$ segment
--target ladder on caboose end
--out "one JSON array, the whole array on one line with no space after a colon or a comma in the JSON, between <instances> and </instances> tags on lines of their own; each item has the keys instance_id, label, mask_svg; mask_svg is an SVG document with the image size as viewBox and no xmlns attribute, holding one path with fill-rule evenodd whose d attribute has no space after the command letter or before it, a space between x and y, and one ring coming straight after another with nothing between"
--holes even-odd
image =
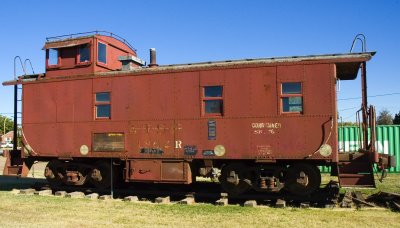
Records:
<instances>
[{"instance_id":1,"label":"ladder on caboose end","mask_svg":"<svg viewBox=\"0 0 400 228\"><path fill-rule=\"evenodd\" d=\"M18 107L22 100L22 85L17 83L18 79L16 73L16 60L18 59L21 65L24 75L26 75L26 63L29 62L34 75L34 72L31 61L29 59L25 59L24 64L22 64L22 60L18 55L14 59L14 80L16 81L14 87L14 112L13 141L13 146L12 150L5 151L4 155L6 156L6 161L4 166L3 175L16 176L22 176L24 177L28 175L29 170L29 166L27 165L22 157L22 152L18 147L18 133L20 128L18 126L18 119L22 118L21 116L22 112L18 111ZM22 125L21 128L22 132Z\"/></svg>"}]
</instances>

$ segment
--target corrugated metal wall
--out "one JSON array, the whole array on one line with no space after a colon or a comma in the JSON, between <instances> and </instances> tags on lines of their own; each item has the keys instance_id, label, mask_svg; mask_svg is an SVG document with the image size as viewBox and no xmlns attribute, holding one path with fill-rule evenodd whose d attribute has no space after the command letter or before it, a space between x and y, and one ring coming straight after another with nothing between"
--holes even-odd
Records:
<instances>
[{"instance_id":1,"label":"corrugated metal wall","mask_svg":"<svg viewBox=\"0 0 400 228\"><path fill-rule=\"evenodd\" d=\"M400 125L378 125L377 128L377 134L376 147L379 152L385 154L395 155L397 160L397 168L391 168L388 172L393 172L400 173ZM338 131L339 145L339 151L357 151L359 147L359 131L357 126L345 126L343 127L339 127ZM326 167L321 167L321 172L329 172L329 169Z\"/></svg>"},{"instance_id":2,"label":"corrugated metal wall","mask_svg":"<svg viewBox=\"0 0 400 228\"><path fill-rule=\"evenodd\" d=\"M381 142L382 147L380 148L378 147L379 152L396 156L396 161L397 167L390 170L391 172L395 172L399 173L400 171L400 125L387 125L383 126L378 126L377 131L377 142Z\"/></svg>"}]
</instances>

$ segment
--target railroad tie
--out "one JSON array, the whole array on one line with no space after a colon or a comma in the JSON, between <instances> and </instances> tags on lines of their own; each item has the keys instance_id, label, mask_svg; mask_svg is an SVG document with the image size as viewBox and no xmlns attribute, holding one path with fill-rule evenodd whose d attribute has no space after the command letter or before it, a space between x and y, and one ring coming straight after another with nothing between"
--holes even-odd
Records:
<instances>
[{"instance_id":1,"label":"railroad tie","mask_svg":"<svg viewBox=\"0 0 400 228\"><path fill-rule=\"evenodd\" d=\"M62 197L66 197L67 192L65 191L56 191L55 194L55 196Z\"/></svg>"},{"instance_id":2,"label":"railroad tie","mask_svg":"<svg viewBox=\"0 0 400 228\"><path fill-rule=\"evenodd\" d=\"M155 199L155 203L164 204L169 204L170 202L170 197L168 196L166 197L158 197Z\"/></svg>"},{"instance_id":3,"label":"railroad tie","mask_svg":"<svg viewBox=\"0 0 400 228\"><path fill-rule=\"evenodd\" d=\"M139 200L140 199L136 196L128 196L124 198L123 201L132 202L138 202Z\"/></svg>"},{"instance_id":4,"label":"railroad tie","mask_svg":"<svg viewBox=\"0 0 400 228\"><path fill-rule=\"evenodd\" d=\"M99 194L97 193L92 193L87 195L86 194L85 198L89 198L90 199L95 200L99 199Z\"/></svg>"},{"instance_id":5,"label":"railroad tie","mask_svg":"<svg viewBox=\"0 0 400 228\"><path fill-rule=\"evenodd\" d=\"M256 207L257 205L257 201L253 200L249 200L245 202L243 206L246 207Z\"/></svg>"},{"instance_id":6,"label":"railroad tie","mask_svg":"<svg viewBox=\"0 0 400 228\"><path fill-rule=\"evenodd\" d=\"M227 206L228 204L228 194L226 193L221 193L221 197L220 199L216 201L216 205L221 206Z\"/></svg>"},{"instance_id":7,"label":"railroad tie","mask_svg":"<svg viewBox=\"0 0 400 228\"><path fill-rule=\"evenodd\" d=\"M275 207L280 208L285 208L286 206L286 201L282 199L277 199L276 204L275 202Z\"/></svg>"},{"instance_id":8,"label":"railroad tie","mask_svg":"<svg viewBox=\"0 0 400 228\"><path fill-rule=\"evenodd\" d=\"M193 194L187 194L185 199L181 199L183 200L179 201L179 204L191 205L195 203L195 199Z\"/></svg>"}]
</instances>

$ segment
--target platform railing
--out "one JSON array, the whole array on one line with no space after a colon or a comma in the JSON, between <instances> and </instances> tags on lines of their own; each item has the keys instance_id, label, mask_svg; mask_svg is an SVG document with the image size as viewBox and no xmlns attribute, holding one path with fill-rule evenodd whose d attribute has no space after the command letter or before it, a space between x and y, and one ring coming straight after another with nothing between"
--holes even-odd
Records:
<instances>
[{"instance_id":1,"label":"platform railing","mask_svg":"<svg viewBox=\"0 0 400 228\"><path fill-rule=\"evenodd\" d=\"M85 35L103 35L115 38L120 41L127 45L130 48L136 52L137 50L125 39L113 33L106 31L99 31L95 30L97 31L84 32L80 33L75 33L57 36L51 37L47 37L46 40L50 42L52 41L56 41L64 39L73 38L74 38Z\"/></svg>"}]
</instances>

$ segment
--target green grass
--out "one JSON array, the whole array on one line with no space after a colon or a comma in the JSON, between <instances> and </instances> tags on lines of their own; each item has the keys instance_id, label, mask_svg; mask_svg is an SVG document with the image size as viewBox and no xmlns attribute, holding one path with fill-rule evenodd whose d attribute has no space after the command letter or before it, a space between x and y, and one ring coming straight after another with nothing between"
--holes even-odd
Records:
<instances>
[{"instance_id":1,"label":"green grass","mask_svg":"<svg viewBox=\"0 0 400 228\"><path fill-rule=\"evenodd\" d=\"M388 175L383 181L383 182L378 181L379 177L376 177L376 189L367 189L363 190L363 193L370 194L370 193L374 193L379 191L383 191L390 192L400 193L400 174L388 174Z\"/></svg>"},{"instance_id":2,"label":"green grass","mask_svg":"<svg viewBox=\"0 0 400 228\"><path fill-rule=\"evenodd\" d=\"M37 196L15 195L8 191L0 191L0 227L135 227L211 227L215 226L222 227L266 227L270 226L279 227L387 227L400 227L400 213L393 212L387 209L343 209L339 208L331 209L310 209L288 208L280 209L263 206L255 208L250 208L232 205L226 207L216 206L209 204L197 204L192 206L172 204L168 205L153 204L144 202L136 203L124 202L120 200L106 201L83 199L60 198L52 196ZM373 190L374 192L383 191L400 192L400 175L390 174L384 183L378 184L378 189ZM330 178L324 176L324 182Z\"/></svg>"},{"instance_id":3,"label":"green grass","mask_svg":"<svg viewBox=\"0 0 400 228\"><path fill-rule=\"evenodd\" d=\"M400 174L390 173L392 174L388 174L386 178L385 177L381 183L379 180L380 176L376 175L375 176L375 180L376 188L354 188L357 190L361 191L363 194L368 195L381 191L399 193L400 195ZM326 184L327 183L331 180L338 181L337 177L331 177L330 175L326 174L322 174L322 185ZM341 190L342 194L347 189L343 188Z\"/></svg>"},{"instance_id":4,"label":"green grass","mask_svg":"<svg viewBox=\"0 0 400 228\"><path fill-rule=\"evenodd\" d=\"M236 227L240 226L247 227L264 227L268 226L281 227L295 226L300 227L363 227L367 226L400 227L400 214L384 210L318 209L303 209L291 208L279 209L266 207L248 208L237 206L220 207L206 204L201 204L192 206L182 205L162 205L143 203L133 203L117 201L95 201L87 199L73 199L39 196L14 195L8 192L0 192L0 212L1 218L0 223L1 227L107 227L118 227L122 226L147 227L167 226L172 227L210 227L214 226L223 227Z\"/></svg>"}]
</instances>

